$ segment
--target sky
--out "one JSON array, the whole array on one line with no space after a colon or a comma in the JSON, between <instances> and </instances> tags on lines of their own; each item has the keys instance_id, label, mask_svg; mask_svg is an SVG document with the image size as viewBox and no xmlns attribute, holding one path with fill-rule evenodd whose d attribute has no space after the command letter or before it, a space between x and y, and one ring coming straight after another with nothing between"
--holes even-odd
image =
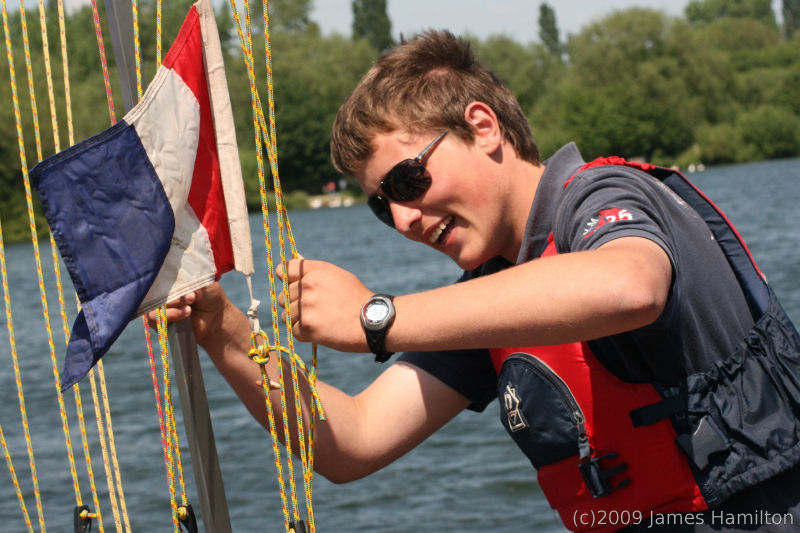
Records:
<instances>
[{"instance_id":1,"label":"sky","mask_svg":"<svg viewBox=\"0 0 800 533\"><path fill-rule=\"evenodd\" d=\"M490 35L503 34L521 43L538 41L538 22L539 6L544 0L387 0L388 11L392 24L392 34L396 39L401 33L408 36L425 29L447 29L459 35L467 33L483 39ZM588 24L618 10L634 7L644 7L659 10L674 16L682 16L684 8L691 0L545 0L556 11L556 20L562 41L568 35L577 33ZM323 34L339 33L348 37L351 33L352 17L351 0L313 0L312 19L319 24ZM64 0L68 7L88 3L88 0ZM773 0L773 8L779 15L780 0ZM35 0L25 0L26 4L36 4ZM226 0L211 0L216 5Z\"/></svg>"},{"instance_id":2,"label":"sky","mask_svg":"<svg viewBox=\"0 0 800 533\"><path fill-rule=\"evenodd\" d=\"M469 33L481 38L496 34L503 34L523 43L538 41L538 20L540 0L387 0L388 11L392 24L392 34L396 37L401 33L408 36L425 29L447 29L457 34ZM576 34L586 25L614 11L631 7L645 7L659 10L679 17L690 0L548 0L548 4L555 10L557 26L562 40L569 34ZM324 34L337 33L350 36L352 20L351 0L315 0L311 18L319 24Z\"/></svg>"}]
</instances>

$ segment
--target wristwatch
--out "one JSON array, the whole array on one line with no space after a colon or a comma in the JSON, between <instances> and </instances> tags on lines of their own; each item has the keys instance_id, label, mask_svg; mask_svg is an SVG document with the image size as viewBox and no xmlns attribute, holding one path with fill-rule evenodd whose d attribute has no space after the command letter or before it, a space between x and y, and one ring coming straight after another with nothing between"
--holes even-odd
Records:
<instances>
[{"instance_id":1,"label":"wristwatch","mask_svg":"<svg viewBox=\"0 0 800 533\"><path fill-rule=\"evenodd\" d=\"M386 294L375 294L362 306L361 313L361 323L366 335L366 338L370 351L375 354L375 362L384 362L388 360L393 353L386 350L385 343L386 335L395 318L395 309L393 303L393 296Z\"/></svg>"}]
</instances>

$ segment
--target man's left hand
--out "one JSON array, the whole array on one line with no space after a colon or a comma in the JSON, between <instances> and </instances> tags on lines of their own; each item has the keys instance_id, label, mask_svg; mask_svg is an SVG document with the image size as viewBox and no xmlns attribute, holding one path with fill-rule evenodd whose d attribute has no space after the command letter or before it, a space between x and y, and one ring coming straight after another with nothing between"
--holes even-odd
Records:
<instances>
[{"instance_id":1,"label":"man's left hand","mask_svg":"<svg viewBox=\"0 0 800 533\"><path fill-rule=\"evenodd\" d=\"M282 279L289 282L289 306L286 305L285 293L281 292L278 298L279 304L284 307L283 319L286 319L287 309L291 316L293 334L298 340L319 343L337 350L353 352L368 352L365 335L360 322L361 306L374 294L355 275L330 263L299 258L287 262L286 275L280 265L276 270L277 275Z\"/></svg>"}]
</instances>

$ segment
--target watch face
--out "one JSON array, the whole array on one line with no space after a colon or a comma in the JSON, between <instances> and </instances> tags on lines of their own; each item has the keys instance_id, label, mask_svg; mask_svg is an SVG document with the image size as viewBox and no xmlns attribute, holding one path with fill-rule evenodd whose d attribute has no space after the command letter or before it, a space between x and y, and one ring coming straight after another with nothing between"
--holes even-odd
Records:
<instances>
[{"instance_id":1,"label":"watch face","mask_svg":"<svg viewBox=\"0 0 800 533\"><path fill-rule=\"evenodd\" d=\"M389 307L384 301L375 301L369 304L365 311L365 318L370 323L377 324L383 321L389 315Z\"/></svg>"}]
</instances>

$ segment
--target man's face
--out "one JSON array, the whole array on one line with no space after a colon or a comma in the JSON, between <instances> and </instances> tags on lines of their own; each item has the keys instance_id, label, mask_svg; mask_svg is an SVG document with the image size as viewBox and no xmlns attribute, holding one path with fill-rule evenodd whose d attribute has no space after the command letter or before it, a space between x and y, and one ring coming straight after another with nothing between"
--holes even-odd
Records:
<instances>
[{"instance_id":1,"label":"man's face","mask_svg":"<svg viewBox=\"0 0 800 533\"><path fill-rule=\"evenodd\" d=\"M421 242L449 256L463 269L472 269L497 255L503 255L510 234L504 226L502 191L493 172L495 165L490 164L490 157L473 145L466 145L454 135L448 133L420 160L426 169L425 176L431 179L430 186L419 198L408 201L388 201L388 207L397 231L412 240ZM401 161L415 158L439 133L415 134L399 131L389 133L377 133L373 140L373 153L355 176L367 195L382 194L380 184L390 170Z\"/></svg>"}]
</instances>

